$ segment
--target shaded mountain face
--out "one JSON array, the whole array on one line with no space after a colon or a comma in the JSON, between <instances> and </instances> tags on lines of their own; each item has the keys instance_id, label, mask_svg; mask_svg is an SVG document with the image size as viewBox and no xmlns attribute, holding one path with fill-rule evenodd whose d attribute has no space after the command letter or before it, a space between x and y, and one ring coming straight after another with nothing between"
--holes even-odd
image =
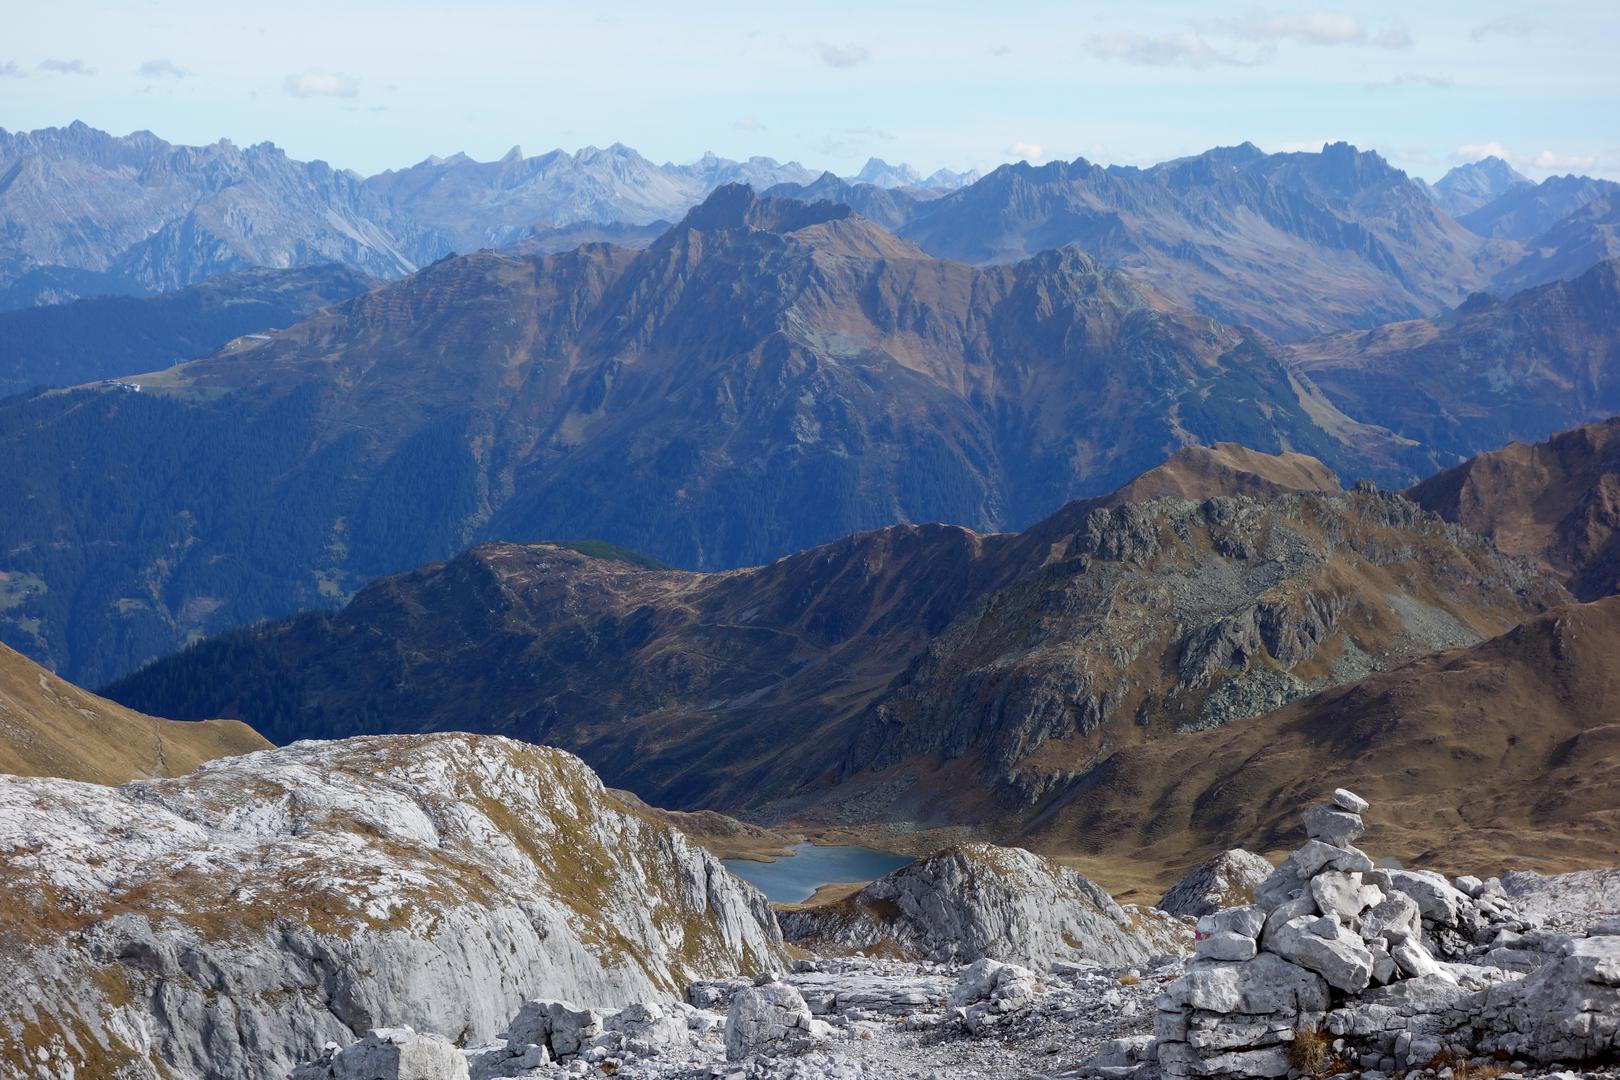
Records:
<instances>
[{"instance_id":1,"label":"shaded mountain face","mask_svg":"<svg viewBox=\"0 0 1620 1080\"><path fill-rule=\"evenodd\" d=\"M1496 275L1492 283L1493 291L1503 295L1550 282L1574 278L1605 261L1620 259L1620 188L1605 194L1599 194L1573 213L1555 223L1544 232L1525 242L1526 255Z\"/></svg>"},{"instance_id":2,"label":"shaded mountain face","mask_svg":"<svg viewBox=\"0 0 1620 1080\"><path fill-rule=\"evenodd\" d=\"M1047 248L1073 244L1104 264L1136 275L1177 303L1229 323L1251 325L1285 341L1350 326L1367 326L1431 313L1458 301L1485 281L1513 252L1494 248L1444 215L1419 185L1372 153L1337 142L1316 153L1265 154L1249 143L1143 169L1097 166L1085 161L1005 165L973 185L918 207L902 234L934 254L979 263L1012 262Z\"/></svg>"},{"instance_id":3,"label":"shaded mountain face","mask_svg":"<svg viewBox=\"0 0 1620 1080\"><path fill-rule=\"evenodd\" d=\"M1366 489L1342 494L1318 462L1257 459L1236 448L1185 451L1134 488L1249 493L1128 502L1134 491L1072 504L1024 533L984 536L949 526L896 527L859 535L749 570L712 574L647 570L554 547L495 544L366 587L343 611L264 624L201 643L108 688L116 700L174 715L241 715L278 740L375 730L414 731L470 727L573 748L613 782L655 802L859 822L1004 823L1037 819L1051 790L1086 772L1116 747L1242 721L1290 700L1440 647L1481 640L1568 596L1552 582L1401 498Z\"/></svg>"},{"instance_id":4,"label":"shaded mountain face","mask_svg":"<svg viewBox=\"0 0 1620 1080\"><path fill-rule=\"evenodd\" d=\"M1290 810L1326 787L1352 783L1380 809L1364 844L1411 862L1474 874L1520 867L1547 870L1612 865L1620 810L1620 672L1612 660L1620 646L1620 598L1554 609L1486 642L1438 653L1312 696L1244 724L1126 747L1053 798L1037 841L1059 849L1153 860L1172 867L1193 865L1208 851L1233 842L1259 852L1290 848L1298 835Z\"/></svg>"},{"instance_id":5,"label":"shaded mountain face","mask_svg":"<svg viewBox=\"0 0 1620 1080\"><path fill-rule=\"evenodd\" d=\"M486 253L449 260L264 338L240 339L215 356L140 378L140 395L98 390L20 399L0 408L0 496L22 511L0 522L1 569L34 583L0 614L0 637L61 670L98 683L202 633L342 598L371 577L448 555L479 539L599 538L683 566L714 568L749 564L892 521L948 521L988 530L1026 524L1069 498L1107 491L1186 443L1234 439L1259 449L1310 451L1340 472L1407 481L1421 452L1341 416L1265 342L1175 307L1072 250L989 270L933 259L840 206L757 199L743 186L723 187L643 253L601 246L527 260Z\"/></svg>"},{"instance_id":6,"label":"shaded mountain face","mask_svg":"<svg viewBox=\"0 0 1620 1080\"><path fill-rule=\"evenodd\" d=\"M1620 263L1609 260L1574 279L1536 288L1502 300L1479 294L1447 316L1386 326L1364 332L1348 331L1291 347L1294 363L1345 413L1376 423L1432 449L1441 462L1486 451L1514 439L1539 439L1557 431L1620 411Z\"/></svg>"},{"instance_id":7,"label":"shaded mountain face","mask_svg":"<svg viewBox=\"0 0 1620 1080\"><path fill-rule=\"evenodd\" d=\"M1534 560L1561 578L1575 596L1587 600L1620 593L1620 419L1575 428L1536 445L1517 443L1481 455L1410 488L1408 496L1427 509L1491 539L1504 552Z\"/></svg>"},{"instance_id":8,"label":"shaded mountain face","mask_svg":"<svg viewBox=\"0 0 1620 1080\"><path fill-rule=\"evenodd\" d=\"M9 648L0 644L0 773L22 776L46 776L90 783L116 785L135 779L183 775L206 761L269 748L270 743L243 723L232 720L171 721L140 714L63 681Z\"/></svg>"},{"instance_id":9,"label":"shaded mountain face","mask_svg":"<svg viewBox=\"0 0 1620 1080\"><path fill-rule=\"evenodd\" d=\"M332 265L296 270L253 270L221 275L200 284L150 298L106 297L0 313L0 397L43 385L69 385L167 367L185 359L210 354L234 338L252 331L285 327L330 304L367 291L382 283L343 266Z\"/></svg>"},{"instance_id":10,"label":"shaded mountain face","mask_svg":"<svg viewBox=\"0 0 1620 1080\"><path fill-rule=\"evenodd\" d=\"M394 277L414 269L409 232L380 225L384 208L353 175L319 162L295 162L270 143L240 149L226 141L203 147L174 146L145 131L118 138L76 122L72 126L21 133L0 132L0 217L7 225L0 246L0 285L38 267L102 273L152 291L179 288L223 272L258 267L288 267L337 262L376 277Z\"/></svg>"},{"instance_id":11,"label":"shaded mountain face","mask_svg":"<svg viewBox=\"0 0 1620 1080\"><path fill-rule=\"evenodd\" d=\"M1595 199L1611 196L1620 190L1620 185L1613 181L1567 175L1559 177L1550 177L1539 184L1513 186L1496 198L1459 217L1459 223L1481 236L1522 241L1536 237Z\"/></svg>"},{"instance_id":12,"label":"shaded mountain face","mask_svg":"<svg viewBox=\"0 0 1620 1080\"><path fill-rule=\"evenodd\" d=\"M655 164L628 147L617 143L605 149L588 147L573 155L560 150L525 158L518 147L496 162L478 162L461 153L448 158L431 158L405 169L388 171L366 179L365 187L387 206L391 217L422 230L426 239L421 254L428 259L512 244L534 229L557 229L580 225L639 225L678 219L716 187L730 183L747 183L761 189L785 182L808 182L817 174L798 164L757 157L741 163L710 154L690 165Z\"/></svg>"},{"instance_id":13,"label":"shaded mountain face","mask_svg":"<svg viewBox=\"0 0 1620 1080\"><path fill-rule=\"evenodd\" d=\"M1454 167L1432 186L1431 193L1442 209L1453 218L1459 218L1521 187L1534 187L1533 183L1500 157L1491 156L1472 163Z\"/></svg>"}]
</instances>

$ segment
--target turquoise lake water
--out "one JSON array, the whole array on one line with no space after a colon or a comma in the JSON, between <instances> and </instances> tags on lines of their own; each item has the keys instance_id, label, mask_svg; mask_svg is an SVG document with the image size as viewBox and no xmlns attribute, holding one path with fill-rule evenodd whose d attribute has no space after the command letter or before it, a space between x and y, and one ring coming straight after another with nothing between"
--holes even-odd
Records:
<instances>
[{"instance_id":1,"label":"turquoise lake water","mask_svg":"<svg viewBox=\"0 0 1620 1080\"><path fill-rule=\"evenodd\" d=\"M806 900L822 885L831 883L862 882L877 878L911 862L912 858L858 846L820 846L808 843L793 845L794 855L770 863L739 859L723 860L728 870L759 888L772 902L797 903Z\"/></svg>"}]
</instances>

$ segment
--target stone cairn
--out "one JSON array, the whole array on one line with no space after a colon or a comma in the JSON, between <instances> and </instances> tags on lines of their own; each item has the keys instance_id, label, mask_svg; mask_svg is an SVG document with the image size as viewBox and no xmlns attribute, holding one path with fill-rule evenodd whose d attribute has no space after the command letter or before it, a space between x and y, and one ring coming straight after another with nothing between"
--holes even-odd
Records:
<instances>
[{"instance_id":1,"label":"stone cairn","mask_svg":"<svg viewBox=\"0 0 1620 1080\"><path fill-rule=\"evenodd\" d=\"M1309 807L1302 815L1309 839L1258 886L1252 905L1221 910L1199 918L1195 956L1184 977L1171 984L1155 1003L1156 1060L1164 1077L1280 1077L1355 1071L1369 1077L1487 1056L1498 1062L1580 1062L1620 1052L1620 937L1612 919L1579 937L1541 932L1517 913L1500 881L1379 867L1353 843L1363 835L1366 800L1340 788L1326 804Z\"/></svg>"}]
</instances>

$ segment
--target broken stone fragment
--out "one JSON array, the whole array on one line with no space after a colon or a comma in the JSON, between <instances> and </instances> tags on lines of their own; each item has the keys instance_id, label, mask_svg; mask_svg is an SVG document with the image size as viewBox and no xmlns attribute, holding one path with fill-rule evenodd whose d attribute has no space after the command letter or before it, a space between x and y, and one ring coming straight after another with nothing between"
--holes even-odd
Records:
<instances>
[{"instance_id":1,"label":"broken stone fragment","mask_svg":"<svg viewBox=\"0 0 1620 1080\"><path fill-rule=\"evenodd\" d=\"M1416 901L1404 892L1392 891L1361 917L1360 932L1365 939L1382 939L1391 944L1421 940L1421 911Z\"/></svg>"},{"instance_id":2,"label":"broken stone fragment","mask_svg":"<svg viewBox=\"0 0 1620 1080\"><path fill-rule=\"evenodd\" d=\"M1351 993L1358 993L1370 985L1373 957L1361 938L1338 924L1333 917L1300 916L1286 922L1266 934L1266 948L1284 959L1321 976L1333 987ZM1324 933L1329 925L1332 933Z\"/></svg>"},{"instance_id":3,"label":"broken stone fragment","mask_svg":"<svg viewBox=\"0 0 1620 1080\"><path fill-rule=\"evenodd\" d=\"M1358 917L1362 912L1383 900L1383 893L1375 886L1363 885L1361 873L1347 873L1329 870L1318 874L1310 881L1310 892L1320 911L1335 914L1345 921Z\"/></svg>"},{"instance_id":4,"label":"broken stone fragment","mask_svg":"<svg viewBox=\"0 0 1620 1080\"><path fill-rule=\"evenodd\" d=\"M288 1080L467 1080L469 1071L466 1059L449 1040L434 1034L420 1034L408 1027L373 1030L360 1040L345 1047L328 1046L320 1057L293 1070Z\"/></svg>"},{"instance_id":5,"label":"broken stone fragment","mask_svg":"<svg viewBox=\"0 0 1620 1080\"><path fill-rule=\"evenodd\" d=\"M1302 816L1309 837L1337 847L1348 848L1364 834L1365 826L1360 816L1328 804L1309 807Z\"/></svg>"},{"instance_id":6,"label":"broken stone fragment","mask_svg":"<svg viewBox=\"0 0 1620 1080\"><path fill-rule=\"evenodd\" d=\"M1200 959L1220 961L1243 961L1253 958L1258 951L1256 939L1231 931L1221 929L1199 939L1195 946L1195 956Z\"/></svg>"},{"instance_id":7,"label":"broken stone fragment","mask_svg":"<svg viewBox=\"0 0 1620 1080\"><path fill-rule=\"evenodd\" d=\"M809 1007L798 990L788 983L773 981L746 987L733 995L724 1031L727 1060L738 1061L755 1054L771 1055L799 1053L831 1033L828 1024L814 1018Z\"/></svg>"},{"instance_id":8,"label":"broken stone fragment","mask_svg":"<svg viewBox=\"0 0 1620 1080\"><path fill-rule=\"evenodd\" d=\"M1334 805L1350 813L1358 815L1363 814L1370 807L1368 801L1344 788L1337 788L1332 794L1331 798Z\"/></svg>"}]
</instances>

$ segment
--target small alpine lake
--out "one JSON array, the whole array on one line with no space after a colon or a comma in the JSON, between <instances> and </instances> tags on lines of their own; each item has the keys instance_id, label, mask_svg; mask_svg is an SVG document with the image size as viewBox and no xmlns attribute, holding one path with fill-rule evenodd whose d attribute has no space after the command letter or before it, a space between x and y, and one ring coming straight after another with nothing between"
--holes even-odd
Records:
<instances>
[{"instance_id":1,"label":"small alpine lake","mask_svg":"<svg viewBox=\"0 0 1620 1080\"><path fill-rule=\"evenodd\" d=\"M821 846L806 842L792 846L793 855L768 862L740 859L727 859L722 862L728 870L759 888L770 901L780 903L798 903L808 899L820 886L832 883L863 882L880 877L913 861L908 857L859 846Z\"/></svg>"}]
</instances>

